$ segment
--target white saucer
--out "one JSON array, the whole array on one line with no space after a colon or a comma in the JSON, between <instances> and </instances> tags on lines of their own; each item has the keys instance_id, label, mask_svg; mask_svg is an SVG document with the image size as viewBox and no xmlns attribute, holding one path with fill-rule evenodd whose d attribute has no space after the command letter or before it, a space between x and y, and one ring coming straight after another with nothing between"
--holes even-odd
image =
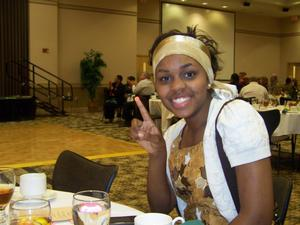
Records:
<instances>
[{"instance_id":1,"label":"white saucer","mask_svg":"<svg viewBox=\"0 0 300 225\"><path fill-rule=\"evenodd\" d=\"M47 200L52 200L56 198L56 192L52 190L47 190L43 196L40 198ZM17 200L25 199L21 194L19 191L15 190L15 191L12 197L12 200L16 201Z\"/></svg>"}]
</instances>

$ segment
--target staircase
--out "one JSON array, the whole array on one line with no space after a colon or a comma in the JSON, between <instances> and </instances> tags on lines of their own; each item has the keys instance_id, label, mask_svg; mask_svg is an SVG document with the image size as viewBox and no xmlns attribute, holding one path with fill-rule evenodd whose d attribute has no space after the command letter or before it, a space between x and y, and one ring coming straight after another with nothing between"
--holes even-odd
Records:
<instances>
[{"instance_id":1,"label":"staircase","mask_svg":"<svg viewBox=\"0 0 300 225\"><path fill-rule=\"evenodd\" d=\"M53 115L66 115L64 108L65 101L73 101L73 89L72 85L68 82L55 75L44 69L26 60L22 61L11 61L6 64L6 74L9 78L13 80L16 85L20 85L20 90L29 90L29 95L33 96L35 100L37 107L41 108L46 111Z\"/></svg>"}]
</instances>

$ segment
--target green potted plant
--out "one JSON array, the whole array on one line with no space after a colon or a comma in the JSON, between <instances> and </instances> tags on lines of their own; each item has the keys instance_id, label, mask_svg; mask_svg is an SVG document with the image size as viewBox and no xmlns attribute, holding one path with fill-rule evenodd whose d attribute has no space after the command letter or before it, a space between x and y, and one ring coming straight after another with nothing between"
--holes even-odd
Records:
<instances>
[{"instance_id":1,"label":"green potted plant","mask_svg":"<svg viewBox=\"0 0 300 225\"><path fill-rule=\"evenodd\" d=\"M103 74L101 73L101 69L105 67L106 67L106 63L102 60L102 55L103 54L98 51L92 49L88 52L85 52L85 57L81 60L80 64L81 76L81 81L82 87L88 91L89 99L90 97L89 107L89 111L96 111L97 109L97 105L95 101L97 87L99 86L103 78Z\"/></svg>"}]
</instances>

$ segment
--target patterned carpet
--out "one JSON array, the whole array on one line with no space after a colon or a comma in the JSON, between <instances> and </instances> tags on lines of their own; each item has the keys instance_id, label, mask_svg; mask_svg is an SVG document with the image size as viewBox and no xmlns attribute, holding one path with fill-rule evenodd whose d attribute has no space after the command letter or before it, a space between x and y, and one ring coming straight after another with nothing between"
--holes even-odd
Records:
<instances>
[{"instance_id":1,"label":"patterned carpet","mask_svg":"<svg viewBox=\"0 0 300 225\"><path fill-rule=\"evenodd\" d=\"M136 155L120 157L100 159L94 160L106 164L117 164L119 168L118 174L111 188L111 200L118 202L123 203L148 213L149 209L147 202L146 192L147 154L142 154L140 155ZM128 141L131 141L128 135L128 127L123 127L121 121L117 121L113 123L104 123L100 121L101 115L98 113L74 113L64 117L39 117L36 119L44 122L62 124L68 127L108 136ZM280 175L288 177L292 179L294 183L294 187L286 220L285 225L300 225L300 173L292 170L290 164L289 155L285 154L282 161L283 166L280 171ZM17 170L17 175L29 172L46 172L48 179L48 187L51 188L51 181L53 166L43 166L22 168ZM284 150L288 151L288 143L282 145ZM298 139L297 152L300 150L299 140ZM176 216L174 210L170 215ZM274 176L278 171L274 168ZM276 163L276 159L274 159L274 166Z\"/></svg>"}]
</instances>

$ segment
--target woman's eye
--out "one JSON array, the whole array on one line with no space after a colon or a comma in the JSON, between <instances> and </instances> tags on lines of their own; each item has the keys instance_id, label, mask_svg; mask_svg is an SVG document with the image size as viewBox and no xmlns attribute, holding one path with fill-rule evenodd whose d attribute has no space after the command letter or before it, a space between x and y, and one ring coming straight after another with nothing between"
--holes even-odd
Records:
<instances>
[{"instance_id":1,"label":"woman's eye","mask_svg":"<svg viewBox=\"0 0 300 225\"><path fill-rule=\"evenodd\" d=\"M195 76L195 72L186 72L182 75L184 75L184 77L190 79L194 77Z\"/></svg>"},{"instance_id":2,"label":"woman's eye","mask_svg":"<svg viewBox=\"0 0 300 225\"><path fill-rule=\"evenodd\" d=\"M171 80L171 77L169 76L162 76L158 79L162 82L167 82Z\"/></svg>"}]
</instances>

